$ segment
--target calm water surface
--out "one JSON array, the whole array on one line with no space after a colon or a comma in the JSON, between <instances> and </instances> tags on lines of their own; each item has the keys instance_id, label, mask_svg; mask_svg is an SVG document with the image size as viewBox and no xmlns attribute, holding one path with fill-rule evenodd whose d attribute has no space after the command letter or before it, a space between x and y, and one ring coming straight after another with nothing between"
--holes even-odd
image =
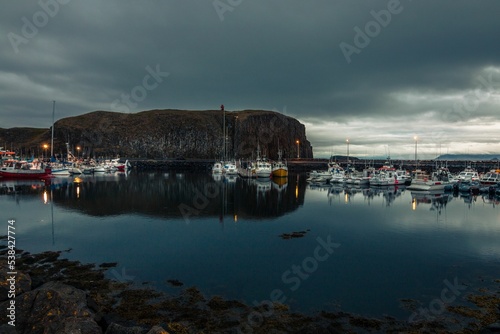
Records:
<instances>
[{"instance_id":1,"label":"calm water surface","mask_svg":"<svg viewBox=\"0 0 500 334\"><path fill-rule=\"evenodd\" d=\"M413 193L403 188L352 189L312 187L305 182L305 175L291 175L286 182L215 178L210 175L179 173L133 173L73 178L56 178L51 183L0 181L0 206L6 235L8 218L16 219L17 247L32 252L73 249L65 257L91 263L118 262L118 266L107 274L112 278L148 284L168 292L176 291L166 281L170 279L180 280L187 286L196 286L208 296L218 295L251 303L270 299L276 294L296 311L339 310L370 316L390 315L402 319L408 318L411 313L401 307L401 299L418 299L424 307L441 295L446 280L453 282L455 278L470 289L500 277L500 211L498 198L461 196L456 194L433 195ZM282 239L280 234L305 231L302 238Z\"/></svg>"}]
</instances>

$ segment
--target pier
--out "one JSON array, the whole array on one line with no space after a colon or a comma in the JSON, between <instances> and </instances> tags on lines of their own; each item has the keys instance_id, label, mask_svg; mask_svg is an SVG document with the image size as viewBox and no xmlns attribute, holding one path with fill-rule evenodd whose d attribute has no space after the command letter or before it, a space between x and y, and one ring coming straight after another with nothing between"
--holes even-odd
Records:
<instances>
[{"instance_id":1,"label":"pier","mask_svg":"<svg viewBox=\"0 0 500 334\"><path fill-rule=\"evenodd\" d=\"M192 159L188 158L184 159L133 159L128 159L134 169L141 170L165 170L188 171L209 171L216 160L212 159ZM478 170L478 172L486 172L492 169L498 168L499 162L495 160L470 162L472 161L445 161L423 160L416 165L414 160L393 160L391 163L396 167L402 166L403 169L410 170L420 169L424 170L431 171L437 166L447 166L452 173L456 173L464 169L469 166ZM312 170L322 170L327 169L328 159L292 159L287 161L288 171L295 172L308 172ZM354 159L350 161L350 165L356 169L361 170L366 166L371 166L378 168L385 164L387 160L368 160ZM238 166L238 174L243 177L252 177L247 169ZM340 165L346 166L347 161L337 160ZM121 158L124 162L127 158ZM244 164L248 161L241 161Z\"/></svg>"}]
</instances>

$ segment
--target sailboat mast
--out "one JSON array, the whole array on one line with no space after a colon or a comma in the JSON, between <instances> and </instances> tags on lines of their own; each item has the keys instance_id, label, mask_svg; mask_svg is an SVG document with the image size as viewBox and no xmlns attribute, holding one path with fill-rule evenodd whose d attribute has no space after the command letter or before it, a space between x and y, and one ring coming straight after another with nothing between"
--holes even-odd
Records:
<instances>
[{"instance_id":1,"label":"sailboat mast","mask_svg":"<svg viewBox=\"0 0 500 334\"><path fill-rule=\"evenodd\" d=\"M52 127L51 144L51 156L52 158L54 154L53 150L54 144L54 121L55 109L55 105L56 101L54 99L53 103L52 120Z\"/></svg>"},{"instance_id":2,"label":"sailboat mast","mask_svg":"<svg viewBox=\"0 0 500 334\"><path fill-rule=\"evenodd\" d=\"M223 138L223 154L222 161L225 162L226 158L226 138L225 121L225 109L223 103L220 108L223 113L223 124L222 128Z\"/></svg>"}]
</instances>

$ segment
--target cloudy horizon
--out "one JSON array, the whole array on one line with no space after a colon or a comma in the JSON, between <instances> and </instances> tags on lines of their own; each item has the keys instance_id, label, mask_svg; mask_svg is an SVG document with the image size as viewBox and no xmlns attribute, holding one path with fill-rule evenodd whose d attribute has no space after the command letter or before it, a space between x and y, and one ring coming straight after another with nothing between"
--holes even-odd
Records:
<instances>
[{"instance_id":1,"label":"cloudy horizon","mask_svg":"<svg viewBox=\"0 0 500 334\"><path fill-rule=\"evenodd\" d=\"M116 1L41 0L36 2L6 2L0 15L1 42L0 65L1 128L20 127L51 127L52 101L56 100L56 120L97 110L132 112L154 109L181 109L198 110L217 109L223 103L227 110L261 109L272 110L294 117L306 126L306 133L317 158L346 154L348 138L350 156L390 156L399 159L413 159L416 143L420 158L431 158L441 154L500 154L500 64L498 40L500 3L492 1L413 1L409 0L341 1L320 0L310 4L297 0L255 1L235 0L185 1Z\"/></svg>"}]
</instances>

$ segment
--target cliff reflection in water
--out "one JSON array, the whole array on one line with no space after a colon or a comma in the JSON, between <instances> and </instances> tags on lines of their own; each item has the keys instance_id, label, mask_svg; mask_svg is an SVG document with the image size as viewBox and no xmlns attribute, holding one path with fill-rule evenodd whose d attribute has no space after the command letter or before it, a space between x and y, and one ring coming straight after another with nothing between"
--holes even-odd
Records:
<instances>
[{"instance_id":1,"label":"cliff reflection in water","mask_svg":"<svg viewBox=\"0 0 500 334\"><path fill-rule=\"evenodd\" d=\"M221 218L227 215L236 218L257 219L261 218L278 217L295 210L304 203L304 194L306 186L305 179L293 175L287 180L268 180L242 179L238 177L213 177L207 174L169 173L132 173L128 175L122 174L98 176L81 176L77 178L54 179L50 185L53 192L54 203L67 209L80 211L88 215L101 216L127 214L137 214L173 218L188 218L211 216Z\"/></svg>"}]
</instances>

